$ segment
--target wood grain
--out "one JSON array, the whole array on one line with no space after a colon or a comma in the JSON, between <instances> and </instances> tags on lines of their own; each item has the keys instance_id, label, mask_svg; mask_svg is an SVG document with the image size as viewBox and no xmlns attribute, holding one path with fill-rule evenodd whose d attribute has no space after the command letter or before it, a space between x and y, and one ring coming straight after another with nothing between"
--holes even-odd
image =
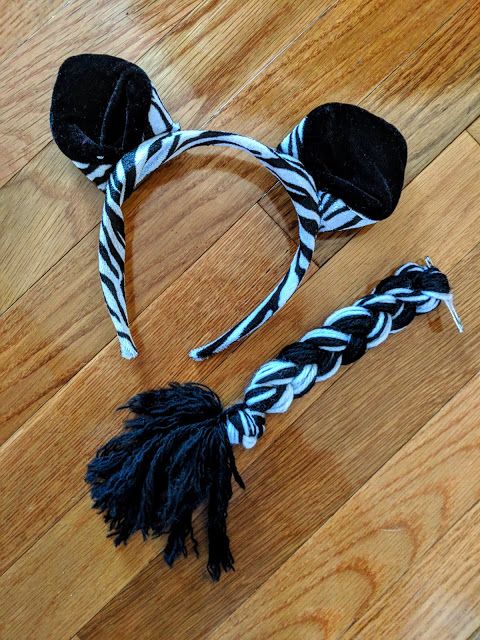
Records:
<instances>
[{"instance_id":1,"label":"wood grain","mask_svg":"<svg viewBox=\"0 0 480 640\"><path fill-rule=\"evenodd\" d=\"M378 632L403 640L414 636L422 640L459 640L468 639L476 630L480 613L480 574L478 567L480 556L480 503L478 503L462 519L431 551L416 568L414 572L410 572L392 592L385 597L372 612L368 619L351 628L344 638L366 638L378 637Z\"/></svg>"},{"instance_id":2,"label":"wood grain","mask_svg":"<svg viewBox=\"0 0 480 640\"><path fill-rule=\"evenodd\" d=\"M479 0L406 1L288 0L176 0L168 5L151 0L108 2L48 0L0 7L3 56L0 62L1 95L0 246L0 505L0 638L29 640L190 639L245 637L477 640L480 627L478 553L480 491L478 422L480 351L480 259L478 202L480 197ZM101 51L135 60L149 73L173 115L186 128L208 126L244 132L274 145L317 103L337 100L360 104L395 123L407 137L410 153L406 187L395 215L373 228L321 238L309 277L286 307L248 340L202 364L188 360L187 350L217 335L260 300L285 270L293 252L291 211L272 177L250 160L231 151L197 149L150 178L125 206L128 242L127 295L141 357L132 362L121 361L97 283L96 249L101 196L50 142L48 110L53 75L64 56L82 50ZM164 540L134 541L120 550L113 547L101 518L92 511L83 477L86 463L97 447L120 428L123 417L112 409L138 390L176 380L198 380L216 389L225 403L236 402L255 368L332 312L362 295L398 264L428 255L448 274L466 330L460 337L443 305L294 403L286 416L269 416L266 435L253 450L237 452L237 464L247 484L246 492L235 489L228 526L238 570L212 585L205 571L204 511L200 509L193 520L203 555L182 560L169 572L160 556Z\"/></svg>"},{"instance_id":3,"label":"wood grain","mask_svg":"<svg viewBox=\"0 0 480 640\"><path fill-rule=\"evenodd\" d=\"M48 118L39 118L39 113L48 113L51 89L58 66L66 56L83 50L103 52L108 42L108 51L139 63L156 82L162 96L174 96L168 105L185 124L192 117L211 117L212 113L247 81L251 73L256 72L280 51L326 9L334 0L301 1L293 3L284 0L259 3L251 0L239 5L237 0L229 0L219 3L214 0L177 0L173 4L144 1L133 4L126 2L116 3L114 10L109 3L78 2L74 0L29 41L29 48L18 49L12 59L0 71L12 91L6 104L15 116L21 115L21 124L16 132L16 145L9 148L9 166L0 177L0 184L18 170L41 149L49 139ZM57 43L55 54L46 56L48 63L41 78L37 77L37 92L29 94L25 91L18 96L18 76L26 80L32 54L45 54L51 40ZM84 34L84 40L74 46L62 36L62 30L68 33L75 29ZM12 123L4 133L6 141L12 141ZM264 39L262 47L251 47L261 33ZM216 79L215 87L210 81L213 75ZM228 73L235 64L235 74ZM176 25L173 32L164 37Z\"/></svg>"},{"instance_id":4,"label":"wood grain","mask_svg":"<svg viewBox=\"0 0 480 640\"><path fill-rule=\"evenodd\" d=\"M219 306L225 307L221 320L230 324L239 317L241 312L262 299L264 291L286 270L292 251L291 242L258 206L251 212L250 216L237 224L145 312L150 318L138 332L142 357L130 362L119 358L117 343L113 341L94 358L11 439L0 450L0 457L13 458L4 468L9 472L2 475L2 510L6 522L16 522L21 501L25 499L25 525L21 531L5 528L1 532L1 538L11 549L0 551L0 564L3 568L32 544L38 534L47 529L68 506L74 504L85 490L83 481L84 463L99 443L99 435L115 415L111 412L141 385L156 383L184 376L194 379L216 367L228 357L225 353L210 361L199 364L188 358L188 350L211 330ZM219 255L230 255L235 267L225 271ZM30 482L31 475L25 473L36 456L38 464L34 482ZM235 287L236 295L225 304L229 287ZM61 425L66 423L78 425L72 432ZM98 385L99 376L105 376L106 385ZM113 430L119 425L119 416L114 421ZM269 264L269 271L261 269L262 264ZM252 281L259 288L252 294ZM26 451L20 443L25 438ZM26 465L23 469L19 454Z\"/></svg>"},{"instance_id":5,"label":"wood grain","mask_svg":"<svg viewBox=\"0 0 480 640\"><path fill-rule=\"evenodd\" d=\"M0 311L4 312L15 300L32 286L37 278L44 274L88 234L97 223L102 210L103 198L101 193L91 185L85 185L85 178L52 144L28 164L28 168L0 189L0 224L5 231L0 241L2 261L5 266L0 276ZM25 202L29 202L29 207L25 207Z\"/></svg>"},{"instance_id":6,"label":"wood grain","mask_svg":"<svg viewBox=\"0 0 480 640\"><path fill-rule=\"evenodd\" d=\"M111 422L113 408L122 402L114 390L123 381L129 389L122 392L123 397L135 391L131 383L143 384L149 367L152 378L188 375L185 370L169 373L166 362L178 364L181 359L190 366L192 379L197 377L193 372L200 367L186 356L189 340L210 325L217 306L222 304L225 288L237 287L238 299L230 302L225 317L235 318L243 304L252 302L251 284L246 281L247 274L256 274L259 286L273 277L278 278L287 265L292 250L291 242L258 206L251 214L251 218L237 224L179 280L175 290L169 289L160 303L166 316L147 331L147 335L157 334L150 362L145 358L143 364L119 362L116 343L104 349L71 383L77 390L68 399L60 394L53 399L54 406L49 410L32 429L31 453L37 456L52 456L56 462L34 473L35 482L30 483L16 463L19 476L10 486L20 483L29 507L25 506L25 532L11 531L11 544L24 551L35 541L32 534L47 513L56 511L52 501L67 499L74 508L49 530L50 542L34 544L3 576L2 607L4 626L2 637L26 637L45 638L69 636L92 617L119 587L148 563L161 549L161 541L148 548L140 542L123 550L125 555L119 558L110 540L106 538L102 521L91 512L88 496L74 504L87 490L82 480L85 461L98 445L98 430L103 419ZM178 313L183 295L190 298L194 308L208 295L212 304L202 311L203 320L192 322L186 309L180 320ZM79 411L84 425L76 431L75 443L65 434L61 435L61 423L75 421ZM17 507L2 498L2 510L6 522L16 521L15 509L20 508L21 492L16 492ZM58 420L58 439L52 438L51 423L45 441L40 433L42 421ZM238 267L225 274L217 257L228 253ZM2 448L1 453L16 456L21 449L18 438L14 438ZM89 377L97 378L101 370L111 380L108 386L90 385ZM54 590L44 588L44 571L48 568L48 581L57 585ZM38 482L50 496L49 505L40 498ZM111 566L100 579L96 573L104 561ZM27 617L22 606L26 593L31 593ZM62 485L66 488L75 475L75 492L63 492ZM2 554L2 570L14 557ZM218 360L199 365L204 369L218 366ZM78 546L76 540L79 529L86 544ZM269 263L269 270L262 275L261 265ZM74 610L65 594L76 600ZM100 405L106 408L104 419L99 412ZM7 488L9 481L2 476L2 487ZM121 559L118 567L111 563L116 558ZM89 543L92 536L96 537L97 544ZM96 584L94 592L85 586ZM95 397L99 391L103 397Z\"/></svg>"},{"instance_id":7,"label":"wood grain","mask_svg":"<svg viewBox=\"0 0 480 640\"><path fill-rule=\"evenodd\" d=\"M284 46L299 35L313 19L328 6L327 0L303 1L295 4L295 10L285 14L285 1L272 0L260 4L250 1L239 9L236 0L220 3L206 2L186 20L153 47L138 62L149 74L172 113L184 128L201 126L266 65L280 45ZM0 192L0 224L5 224L5 232L0 239L0 253L5 256L0 293L0 311L5 310L95 226L101 214L101 195L56 147L51 141L45 149ZM45 131L36 133L50 139L47 117L51 91L57 67L46 69L45 94L36 92L36 109L42 111L44 118L34 117L34 124L37 128L40 122ZM269 44L259 49L251 48L251 42L259 29L269 32L270 25L274 30ZM182 174L181 163L175 161L173 173L162 172L162 176ZM173 199L167 201L177 214L178 192ZM149 215L155 215L166 205L158 202ZM61 50L57 52L58 64L69 53ZM15 104L15 108L21 108L25 117L29 117L26 105ZM229 28L236 32L235 47L231 38ZM216 90L211 89L212 73L216 79ZM24 201L32 202L32 208L24 209ZM179 187L186 191L191 190L191 183ZM131 50L127 47L121 54L128 57ZM237 73L231 75L230 68L235 64ZM183 198L184 206L189 207L188 198ZM131 202L125 209L131 216ZM201 254L192 253L192 262ZM245 208L256 202L254 197ZM166 17L159 13L157 21ZM185 253L178 257L183 263ZM162 179L156 186L168 182ZM13 79L18 80L9 67ZM28 128L23 123L22 133ZM193 206L202 206L197 200ZM211 41L212 49L206 46ZM215 179L210 188L215 188Z\"/></svg>"},{"instance_id":8,"label":"wood grain","mask_svg":"<svg viewBox=\"0 0 480 640\"><path fill-rule=\"evenodd\" d=\"M237 0L210 0L203 4L171 33L157 43L137 62L154 81L169 108L185 128L195 128L215 117L233 97L245 89L249 82L276 58L281 57L284 51L306 31L319 25L324 15L336 4L336 0L264 0L246 0L240 4Z\"/></svg>"},{"instance_id":9,"label":"wood grain","mask_svg":"<svg viewBox=\"0 0 480 640\"><path fill-rule=\"evenodd\" d=\"M477 88L480 81L480 54L477 44L480 39L480 22L477 18L480 7L480 2L468 2L443 25L417 50L400 65L362 101L361 105L395 124L406 138L409 152L405 181L406 185L463 130L480 114L480 99ZM292 238L296 238L296 217L287 195L281 186L277 184L258 202ZM332 233L319 238L314 260L320 266L351 239L356 232L352 231L344 234ZM468 131L474 135L477 126L480 140L480 125L473 124Z\"/></svg>"},{"instance_id":10,"label":"wood grain","mask_svg":"<svg viewBox=\"0 0 480 640\"><path fill-rule=\"evenodd\" d=\"M50 19L55 12L62 4L63 0L45 0L42 2L35 3L29 2L18 3L8 2L1 2L0 7L0 55L2 58L24 42L30 37Z\"/></svg>"},{"instance_id":11,"label":"wood grain","mask_svg":"<svg viewBox=\"0 0 480 640\"><path fill-rule=\"evenodd\" d=\"M79 633L81 639L114 638L123 632L130 636L140 635L145 627L153 636L203 638L248 598L395 453L480 369L480 352L477 345L480 328L475 310L480 302L480 287L474 278L480 277L480 250L468 255L456 268L446 265L459 300L463 301L461 312L471 331L472 344L460 338L447 318L418 323L396 341L391 341L383 358L373 353L352 367L317 396L308 395L290 415L269 420L268 436L252 462L247 452L239 456L239 467L247 486L246 495L237 495L231 506L229 520L237 572L223 581L215 591L208 579L202 578L199 563L191 560L179 563L174 572L168 571L160 557L154 560ZM311 302L313 283L321 277L322 268L304 288Z\"/></svg>"},{"instance_id":12,"label":"wood grain","mask_svg":"<svg viewBox=\"0 0 480 640\"><path fill-rule=\"evenodd\" d=\"M8 362L0 364L10 372L3 380L4 389L21 388L20 400L6 401L2 415L4 439L11 433L105 344L112 335L102 303L94 306L99 299L96 252L89 254L95 242L96 231L84 238L88 228L96 224L102 196L50 146L0 193L8 207L15 202L16 218L2 239L7 257L3 274L4 307L31 286L25 300L3 317L1 342L8 345ZM409 48L414 49L457 3L442 3L440 10L433 2L422 5L424 20L413 11L399 21L393 8L373 2L359 12L349 3L335 7L293 45L296 52L287 62L284 55L270 64L210 125L235 129L243 111L253 104L263 118L260 122L252 109L250 134L275 136L276 142L318 99L333 99L339 87L332 61L342 56L342 71L352 77L349 87L343 90L343 99L358 100L375 86L391 65L405 57ZM272 183L270 178L254 164L227 151L221 154L202 151L180 159L149 180L129 201L125 208L132 257L128 262L128 280L131 315L140 312L225 232ZM284 101L273 95L283 83L287 96L289 77L297 75L300 60L315 60L327 73L304 76L296 101ZM361 77L357 69L364 36L374 40L386 28L399 36L388 55L378 60L377 50L363 54L362 68L370 70ZM42 333L16 334L23 344L15 343L9 327L16 324L24 306L32 314L37 306L50 322L42 323ZM44 294L53 288L61 290L67 274L83 273L85 285L76 296L62 296L63 314L59 319L56 307L58 300ZM65 324L69 324L77 335L84 334L82 350L65 350ZM34 225L29 224L30 213L21 204L36 198L36 210L43 212ZM34 282L82 237L80 245L33 287ZM32 368L28 354L34 354L40 347L42 355ZM159 246L163 247L161 271L158 266ZM346 46L355 33L355 47ZM178 215L178 201L183 205L182 216ZM81 314L83 305L92 312ZM452 108L450 118L456 118L456 111ZM231 80L226 89L232 91ZM346 27L352 21L351 31Z\"/></svg>"},{"instance_id":13,"label":"wood grain","mask_svg":"<svg viewBox=\"0 0 480 640\"><path fill-rule=\"evenodd\" d=\"M280 183L277 183L257 202L265 211L292 239L296 240L298 236L298 231L297 218L290 199L286 191ZM322 266L353 238L357 234L357 230L348 230L340 232L323 233L318 237L313 259L317 266Z\"/></svg>"},{"instance_id":14,"label":"wood grain","mask_svg":"<svg viewBox=\"0 0 480 640\"><path fill-rule=\"evenodd\" d=\"M394 456L250 598L210 636L211 640L232 638L311 638L316 640L341 638L345 632L352 637L362 637L363 621L373 617L373 612L383 606L382 595L396 593L395 586L402 576L416 573L421 560L441 538L477 503L480 496L480 476L475 471L480 461L480 436L476 428L480 405L480 377L476 376ZM387 626L377 628L377 634L369 629L363 637L400 637L393 629L386 635ZM408 637L421 637L416 624ZM439 632L434 638L445 638Z\"/></svg>"},{"instance_id":15,"label":"wood grain","mask_svg":"<svg viewBox=\"0 0 480 640\"><path fill-rule=\"evenodd\" d=\"M135 60L176 23L198 4L201 0L177 0L171 3L154 3L142 2L140 8L129 16L130 0L120 0L114 3L107 0L72 0L63 5L51 20L47 22L0 63L0 79L2 83L2 93L0 97L0 109L2 113L2 125L0 129L0 146L3 155L0 170L0 186L4 184L51 140L48 115L54 78L62 61L70 55L85 51L93 53L107 51L112 55L119 55ZM32 79L32 65L34 70Z\"/></svg>"},{"instance_id":16,"label":"wood grain","mask_svg":"<svg viewBox=\"0 0 480 640\"><path fill-rule=\"evenodd\" d=\"M56 638L68 638L101 606L109 600L111 590L115 592L119 584L126 585L133 574L145 566L161 549L161 542L157 540L148 547L139 538L131 545L117 549L103 534L96 518L92 518L88 499L84 498L64 519L50 530L47 539L43 539L28 552L8 571L2 577L2 617L0 623L1 638L6 640L22 638L38 640ZM105 562L100 580L97 574L96 557ZM116 637L124 637L121 631ZM49 565L51 570L45 571ZM72 537L74 531L78 532Z\"/></svg>"},{"instance_id":17,"label":"wood grain","mask_svg":"<svg viewBox=\"0 0 480 640\"><path fill-rule=\"evenodd\" d=\"M426 42L412 57L408 64L401 67L379 84L363 103L365 107L392 122L403 132L409 142L409 158L406 179L422 170L438 153L476 118L480 115L480 98L478 90L480 79L480 51L476 44L480 40L479 0L468 2ZM455 109L455 118L450 118L449 109ZM413 139L413 131L418 132Z\"/></svg>"},{"instance_id":18,"label":"wood grain","mask_svg":"<svg viewBox=\"0 0 480 640\"><path fill-rule=\"evenodd\" d=\"M476 140L476 141L480 143L480 118L478 118L478 119L474 121L470 127L469 126L468 131Z\"/></svg>"},{"instance_id":19,"label":"wood grain","mask_svg":"<svg viewBox=\"0 0 480 640\"><path fill-rule=\"evenodd\" d=\"M4 480L3 509L6 521L15 521L18 529L5 531L0 546L8 563L24 551L57 520L59 528L65 519L59 517L81 496L84 464L96 446L117 429L120 417L112 425L111 409L136 389L174 377L200 379L218 389L227 401L240 392L239 380L247 380L253 369L279 346L298 336L299 329L314 327L327 312L351 300L396 264L423 251L426 244L444 269L449 270L458 258L474 246L478 213L472 203L477 197L480 148L466 133L406 189L399 214L360 236L310 279L295 296L285 313L274 319L268 329L268 342L260 332L230 355L211 362L195 365L184 354L193 334L200 338L201 328L211 326L213 310L192 322L187 311L179 318L175 310L192 295L191 310L202 296L200 273L212 287L204 265L182 278L141 315L144 354L141 362L120 363L115 345L104 350L1 449L1 468L12 470ZM121 604L128 596L133 626L167 624L164 617L154 622L160 601L167 598L162 607L177 606L181 611L166 617L178 626L178 617L183 618L182 629L198 626L199 634L210 624L215 626L264 579L303 541L308 529L322 520L304 516L300 525L282 524L275 551L263 558L262 553L268 518L277 518L279 510L300 494L296 485L302 480L297 465L319 465L305 476L311 478L310 489L314 492L319 485L318 473L325 464L334 473L336 466L314 456L305 460L303 448L296 463L282 464L282 449L272 446L282 435L286 451L295 451L289 436L292 421L321 396L330 412L320 430L316 410L297 424L307 424L310 437L326 438L324 430L342 418L342 412L353 410L352 398L360 381L376 379L372 372L392 380L388 358L382 369L372 353L370 369L357 362L358 372L343 395L337 391L340 379L332 387L320 386L296 405L288 420L272 419L265 442L254 451L239 454L239 461L249 483L249 500L234 500L231 522L236 522L236 540L252 540L248 547L235 546L241 582L222 582L223 597L212 601L210 583L199 579L201 564L193 562L180 563L174 572L166 573L162 564L154 563L110 606L85 631L86 635L117 633L124 622ZM454 333L432 334L427 323L419 322L416 331L402 335L402 342L391 342L398 377L408 368L413 346L420 342L425 357L435 354L429 366L443 372L443 381L425 389L417 378L428 375L421 352L415 345L415 369L403 407L391 429L399 431L398 438L409 436L417 425L410 422L411 404L434 394L424 411L433 410L453 394L449 364L459 347ZM42 560L44 545L39 541L28 554L30 568L11 566L8 579L45 582L45 570L58 581L64 567L62 560L55 564ZM88 500L84 500L75 517L67 515L69 526L63 529L63 552L69 553L85 522ZM471 332L462 345L468 355L475 340L475 294L469 291L469 298L459 290L459 299L471 301L471 309L458 305ZM97 584L112 561L111 554L101 555L97 546L94 558L85 558ZM453 382L460 387L477 363L465 357ZM373 430L368 438L377 438L375 431L383 421L386 407L379 406L375 421L366 420L364 428ZM195 591L195 607L189 612L181 610L183 605L192 607L192 597L180 598L188 582ZM333 510L336 504L328 503L330 484L326 480L324 497L317 509ZM350 485L334 492L340 502L349 496ZM451 214L437 220L440 201ZM102 521L92 513L99 539L103 529ZM354 255L358 270L354 279L348 269ZM254 543L250 527L261 529L257 547ZM265 509L252 512L250 504L266 502ZM392 450L380 448L373 464ZM29 620L37 620L43 609L31 611ZM339 433L340 440L349 430L350 418ZM459 274L451 273L455 288L460 287ZM304 487L300 492L308 503L312 496ZM61 618L65 611L57 602L54 608ZM372 252L372 246L384 246L384 253ZM61 429L66 420L76 429ZM475 261L469 271L475 283ZM243 270L250 265L248 259L240 264ZM276 484L284 485L273 491L267 488ZM85 581L80 581L76 588L85 589ZM271 481L261 476L271 473ZM396 240L402 233L402 246ZM107 386L98 383L108 378ZM336 487L339 478L331 480Z\"/></svg>"}]
</instances>

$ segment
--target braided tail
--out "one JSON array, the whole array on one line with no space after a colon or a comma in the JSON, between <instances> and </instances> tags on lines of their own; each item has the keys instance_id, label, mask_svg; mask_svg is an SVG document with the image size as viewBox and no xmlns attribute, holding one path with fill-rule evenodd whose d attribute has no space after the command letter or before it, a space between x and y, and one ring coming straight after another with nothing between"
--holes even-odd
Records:
<instances>
[{"instance_id":1,"label":"braided tail","mask_svg":"<svg viewBox=\"0 0 480 640\"><path fill-rule=\"evenodd\" d=\"M217 395L207 387L197 384L172 384L168 388L138 394L122 407L130 409L135 416L126 422L124 431L104 445L89 464L86 479L90 485L94 506L103 513L117 544L126 541L137 530L145 535L168 534L164 555L168 564L172 564L179 554L187 555L186 538L191 538L196 553L197 547L192 525L193 511L203 502L207 503L209 550L208 570L213 580L218 580L222 570L232 569L233 565L226 525L228 503L232 493L232 477L243 488L243 482L236 468L232 445L240 444L250 449L264 432L266 413L286 413L293 400L307 393L313 385L334 375L340 367L358 360L367 350L380 344L391 334L401 331L418 315L434 310L443 300L451 312L459 330L464 330L453 306L453 298L447 278L427 260L425 266L409 262L380 282L372 292L355 303L330 315L322 326L307 333L299 341L284 347L277 357L259 368L246 389L243 401L224 409Z\"/></svg>"}]
</instances>

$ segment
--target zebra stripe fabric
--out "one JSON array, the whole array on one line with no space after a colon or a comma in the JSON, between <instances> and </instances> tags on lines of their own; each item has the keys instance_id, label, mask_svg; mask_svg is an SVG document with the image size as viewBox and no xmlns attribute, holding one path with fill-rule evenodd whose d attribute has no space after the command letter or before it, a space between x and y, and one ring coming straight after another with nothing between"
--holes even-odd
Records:
<instances>
[{"instance_id":1,"label":"zebra stripe fabric","mask_svg":"<svg viewBox=\"0 0 480 640\"><path fill-rule=\"evenodd\" d=\"M349 207L341 198L334 197L329 193L318 191L319 205L323 213L319 229L319 232L337 231L363 227L367 225L374 224L377 220L371 219ZM277 148L281 153L298 160L304 141L304 134L306 118L303 118L300 122L284 139Z\"/></svg>"},{"instance_id":2,"label":"zebra stripe fabric","mask_svg":"<svg viewBox=\"0 0 480 640\"><path fill-rule=\"evenodd\" d=\"M142 136L144 140L151 138L157 135L163 135L180 129L180 125L174 122L159 97L155 88L151 84L151 102L148 115L148 125ZM86 163L73 161L73 164L83 172L87 178L95 184L101 191L105 192L107 187L108 180L113 168L112 164L102 164L103 156L96 156L100 163Z\"/></svg>"},{"instance_id":3,"label":"zebra stripe fabric","mask_svg":"<svg viewBox=\"0 0 480 640\"><path fill-rule=\"evenodd\" d=\"M416 315L427 313L436 308L443 301L449 309L460 332L463 328L453 305L453 298L447 278L427 258L425 266L410 262L397 269L394 275L381 281L370 295L365 296L352 305L337 311L330 315L321 327L308 332L297 342L286 347L277 358L266 363L257 370L245 391L243 402L234 405L225 411L225 424L230 444L241 444L247 448L253 447L264 432L266 413L286 413L294 399L306 394L316 383L332 377L342 365L348 364L360 358L366 351L384 342L388 336L404 329Z\"/></svg>"},{"instance_id":4,"label":"zebra stripe fabric","mask_svg":"<svg viewBox=\"0 0 480 640\"><path fill-rule=\"evenodd\" d=\"M125 154L115 166L102 163L102 157L98 157L98 164L74 162L76 166L105 193L105 199L99 237L99 269L102 289L107 307L116 330L122 356L130 360L139 354L130 331L125 294L125 236L122 206L124 202L146 177L162 165L184 152L195 147L207 145L227 146L245 151L254 157L282 183L291 198L298 219L298 246L288 271L266 298L242 320L214 340L191 351L190 356L197 361L207 358L249 335L261 326L288 301L300 284L311 262L318 232L356 228L375 222L350 208L343 200L316 189L313 179L295 155L302 140L304 119L276 149L242 135L223 131L181 130L179 124L175 125L152 85L151 106L149 112L149 126L144 135L145 139L137 148Z\"/></svg>"}]
</instances>

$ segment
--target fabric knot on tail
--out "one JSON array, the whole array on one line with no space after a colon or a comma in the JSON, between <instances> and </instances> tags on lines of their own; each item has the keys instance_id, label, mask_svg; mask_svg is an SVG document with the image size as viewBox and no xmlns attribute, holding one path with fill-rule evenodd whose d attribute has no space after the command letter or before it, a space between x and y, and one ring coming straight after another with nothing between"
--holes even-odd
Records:
<instances>
[{"instance_id":1,"label":"fabric knot on tail","mask_svg":"<svg viewBox=\"0 0 480 640\"><path fill-rule=\"evenodd\" d=\"M230 407L224 412L225 420L225 426L227 431L229 442L233 445L240 444L246 448L252 448L256 443L258 438L262 436L265 428L265 413L257 410L250 409L246 403L238 403Z\"/></svg>"}]
</instances>

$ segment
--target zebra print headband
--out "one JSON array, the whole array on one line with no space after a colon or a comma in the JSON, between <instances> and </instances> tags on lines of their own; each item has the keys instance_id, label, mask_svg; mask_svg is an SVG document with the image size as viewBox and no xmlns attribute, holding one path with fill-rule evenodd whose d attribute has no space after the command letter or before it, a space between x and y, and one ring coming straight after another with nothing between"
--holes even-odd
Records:
<instances>
[{"instance_id":1,"label":"zebra print headband","mask_svg":"<svg viewBox=\"0 0 480 640\"><path fill-rule=\"evenodd\" d=\"M296 291L311 262L318 232L359 228L385 218L392 213L398 201L402 187L407 153L405 140L393 125L356 106L336 103L322 105L307 115L277 147L273 148L249 137L225 131L183 130L173 121L148 77L139 67L119 58L103 55L84 54L68 58L60 68L53 92L50 118L53 137L59 147L94 184L105 193L99 240L99 269L104 298L117 333L122 356L133 359L138 353L130 331L124 287L125 237L122 205L145 178L162 165L189 149L207 144L242 149L257 159L281 182L291 198L298 219L298 246L288 271L268 296L246 317L216 339L189 352L194 359L203 360L255 331L282 307Z\"/></svg>"}]
</instances>

